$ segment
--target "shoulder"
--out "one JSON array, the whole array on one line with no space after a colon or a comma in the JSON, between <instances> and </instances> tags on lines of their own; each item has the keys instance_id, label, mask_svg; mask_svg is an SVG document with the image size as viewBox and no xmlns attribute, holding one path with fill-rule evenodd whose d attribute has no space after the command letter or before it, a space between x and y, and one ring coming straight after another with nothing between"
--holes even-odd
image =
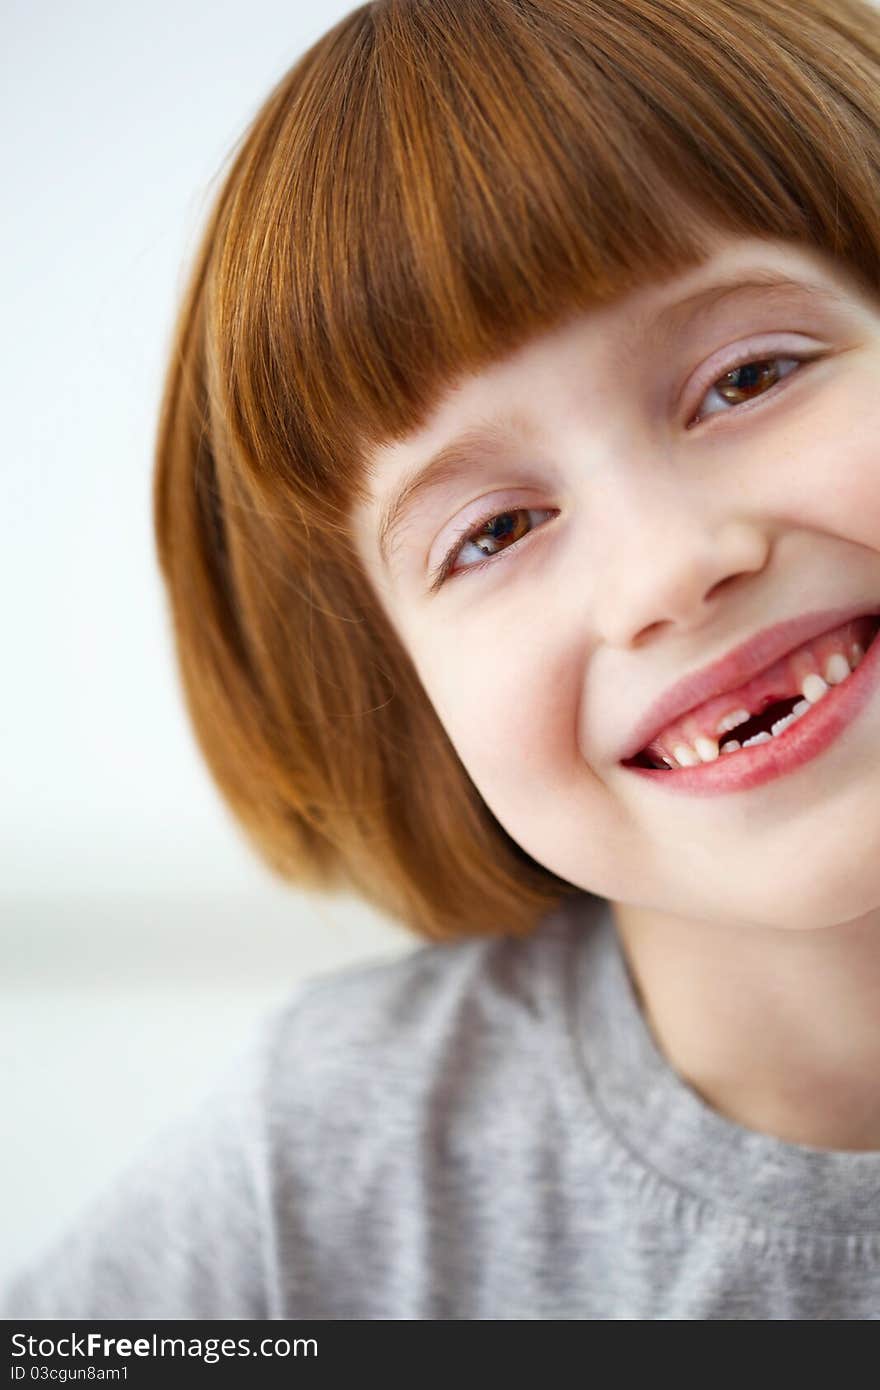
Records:
<instances>
[{"instance_id":1,"label":"shoulder","mask_svg":"<svg viewBox=\"0 0 880 1390\"><path fill-rule=\"evenodd\" d=\"M266 1100L282 1115L289 1103L323 1118L344 1115L349 1126L381 1105L383 1114L421 1103L445 1076L447 1091L463 1095L487 1086L530 1047L531 1038L561 993L554 982L566 978L573 939L571 914L557 906L527 938L497 937L415 947L401 956L345 967L302 982L285 1005L264 1019L257 1041Z\"/></svg>"},{"instance_id":2,"label":"shoulder","mask_svg":"<svg viewBox=\"0 0 880 1390\"><path fill-rule=\"evenodd\" d=\"M357 1059L367 1050L375 1056L397 1055L411 1067L414 1060L448 1044L453 1037L486 1038L494 1028L534 1016L537 1005L536 965L549 944L549 934L537 935L522 940L508 937L474 939L462 943L421 945L393 958L369 961L307 978L296 988L288 1001L264 1020L260 1033L267 1060L278 1064L295 1053L322 1072Z\"/></svg>"},{"instance_id":3,"label":"shoulder","mask_svg":"<svg viewBox=\"0 0 880 1390\"><path fill-rule=\"evenodd\" d=\"M492 1143L501 1162L524 1121L524 1109L547 1091L541 1039L548 1015L561 1006L572 946L570 922L557 910L528 939L498 938L416 947L402 956L351 966L305 980L261 1022L195 1108L166 1126L51 1249L46 1249L0 1301L6 1317L269 1317L283 1308L336 1308L336 1276L354 1250L371 1259L383 1241L405 1241L409 1226L437 1190L455 1207L454 1182L477 1189ZM532 1116L526 1125L529 1135L543 1132Z\"/></svg>"}]
</instances>

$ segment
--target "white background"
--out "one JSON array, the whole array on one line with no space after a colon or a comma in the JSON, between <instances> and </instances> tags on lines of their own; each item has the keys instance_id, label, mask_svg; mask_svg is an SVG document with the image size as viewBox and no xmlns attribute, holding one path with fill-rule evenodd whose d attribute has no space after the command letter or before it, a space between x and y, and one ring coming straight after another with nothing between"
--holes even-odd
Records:
<instances>
[{"instance_id":1,"label":"white background","mask_svg":"<svg viewBox=\"0 0 880 1390\"><path fill-rule=\"evenodd\" d=\"M351 899L317 901L286 887L256 860L209 779L185 716L152 534L151 484L158 402L175 310L195 243L231 148L282 72L353 5L214 1L19 3L4 9L0 98L4 137L2 390L3 412L0 572L4 625L0 690L0 1278L53 1241L86 1201L171 1116L190 1107L265 1013L302 978L360 959L410 950L417 942Z\"/></svg>"}]
</instances>

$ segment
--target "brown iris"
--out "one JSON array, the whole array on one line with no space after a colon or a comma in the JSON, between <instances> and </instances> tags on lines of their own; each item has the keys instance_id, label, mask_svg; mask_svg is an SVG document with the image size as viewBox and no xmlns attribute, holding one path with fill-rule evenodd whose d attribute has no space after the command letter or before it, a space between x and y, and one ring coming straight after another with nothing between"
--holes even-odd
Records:
<instances>
[{"instance_id":1,"label":"brown iris","mask_svg":"<svg viewBox=\"0 0 880 1390\"><path fill-rule=\"evenodd\" d=\"M776 361L772 360L747 363L731 370L718 380L714 388L719 395L731 404L739 404L758 388L768 388L774 385L779 377Z\"/></svg>"},{"instance_id":2,"label":"brown iris","mask_svg":"<svg viewBox=\"0 0 880 1390\"><path fill-rule=\"evenodd\" d=\"M501 539L508 539L516 543L529 529L528 508L522 508L506 513L501 513L494 517L472 538L471 543L481 549L481 541L497 541ZM487 550L487 554L494 554L495 550Z\"/></svg>"}]
</instances>

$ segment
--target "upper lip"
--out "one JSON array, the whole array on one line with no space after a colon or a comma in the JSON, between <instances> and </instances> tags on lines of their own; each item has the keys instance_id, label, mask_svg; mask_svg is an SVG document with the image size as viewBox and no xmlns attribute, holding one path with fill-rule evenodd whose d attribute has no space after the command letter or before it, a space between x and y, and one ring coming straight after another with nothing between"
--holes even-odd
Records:
<instances>
[{"instance_id":1,"label":"upper lip","mask_svg":"<svg viewBox=\"0 0 880 1390\"><path fill-rule=\"evenodd\" d=\"M622 761L636 756L665 728L684 713L727 691L741 686L785 655L811 640L857 617L871 613L880 614L880 606L864 602L849 607L809 612L798 617L784 620L762 630L715 661L685 676L660 695L638 721L621 757Z\"/></svg>"}]
</instances>

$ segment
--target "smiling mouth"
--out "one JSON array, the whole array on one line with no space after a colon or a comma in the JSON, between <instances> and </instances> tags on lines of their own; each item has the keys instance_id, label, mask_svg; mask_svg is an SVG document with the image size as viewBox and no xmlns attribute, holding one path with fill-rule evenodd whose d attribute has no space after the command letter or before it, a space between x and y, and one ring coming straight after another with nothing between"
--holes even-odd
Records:
<instances>
[{"instance_id":1,"label":"smiling mouth","mask_svg":"<svg viewBox=\"0 0 880 1390\"><path fill-rule=\"evenodd\" d=\"M796 648L742 686L712 700L675 720L634 757L623 761L622 766L670 772L736 755L742 749L780 738L819 702L831 686L846 682L880 631L880 614L874 613L851 621Z\"/></svg>"}]
</instances>

